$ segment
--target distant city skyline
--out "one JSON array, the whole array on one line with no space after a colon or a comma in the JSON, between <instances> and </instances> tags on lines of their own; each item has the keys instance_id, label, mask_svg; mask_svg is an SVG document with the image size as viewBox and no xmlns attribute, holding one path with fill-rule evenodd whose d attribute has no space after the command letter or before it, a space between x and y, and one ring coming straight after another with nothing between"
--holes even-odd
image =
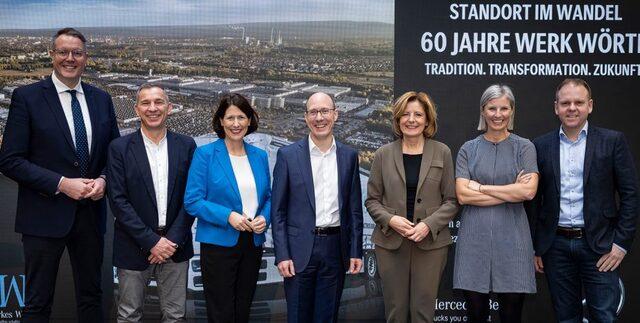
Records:
<instances>
[{"instance_id":1,"label":"distant city skyline","mask_svg":"<svg viewBox=\"0 0 640 323\"><path fill-rule=\"evenodd\" d=\"M227 0L207 2L192 0L149 0L137 1L115 0L102 1L90 0L83 1L75 0L0 0L0 29L42 29L59 28L63 26L86 27L99 27L160 26L238 24L260 22L325 21L369 21L387 23L393 23L394 15L394 0L312 0Z\"/></svg>"}]
</instances>

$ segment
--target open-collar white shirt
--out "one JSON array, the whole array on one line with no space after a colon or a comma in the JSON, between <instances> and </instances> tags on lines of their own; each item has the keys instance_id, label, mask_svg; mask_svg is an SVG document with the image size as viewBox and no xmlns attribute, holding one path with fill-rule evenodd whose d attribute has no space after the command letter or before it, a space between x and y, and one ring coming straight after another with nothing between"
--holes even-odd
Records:
<instances>
[{"instance_id":1,"label":"open-collar white shirt","mask_svg":"<svg viewBox=\"0 0 640 323\"><path fill-rule=\"evenodd\" d=\"M338 172L336 148L335 138L333 138L331 146L326 152L322 152L315 144L309 135L309 148L315 197L316 215L316 227L334 227L340 225L339 200Z\"/></svg>"},{"instance_id":2,"label":"open-collar white shirt","mask_svg":"<svg viewBox=\"0 0 640 323\"><path fill-rule=\"evenodd\" d=\"M151 172L156 199L158 215L158 226L162 227L166 226L166 217L168 200L168 151L166 131L162 139L156 144L141 131Z\"/></svg>"}]
</instances>

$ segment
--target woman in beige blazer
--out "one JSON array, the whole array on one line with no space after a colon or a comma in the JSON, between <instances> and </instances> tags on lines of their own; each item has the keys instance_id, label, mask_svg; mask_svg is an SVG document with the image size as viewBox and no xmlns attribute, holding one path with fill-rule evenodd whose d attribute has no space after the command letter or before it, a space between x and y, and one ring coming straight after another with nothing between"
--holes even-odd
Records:
<instances>
[{"instance_id":1,"label":"woman in beige blazer","mask_svg":"<svg viewBox=\"0 0 640 323\"><path fill-rule=\"evenodd\" d=\"M380 148L375 153L368 184L368 194L365 204L369 213L376 224L372 239L375 244L375 253L382 282L386 322L407 322L410 316L412 322L433 322L434 308L441 276L446 264L448 248L452 241L448 225L457 212L459 206L456 199L454 173L451 152L447 145L431 139L437 130L435 106L429 96L422 92L407 92L397 99L393 108L393 131L399 139Z\"/></svg>"}]
</instances>

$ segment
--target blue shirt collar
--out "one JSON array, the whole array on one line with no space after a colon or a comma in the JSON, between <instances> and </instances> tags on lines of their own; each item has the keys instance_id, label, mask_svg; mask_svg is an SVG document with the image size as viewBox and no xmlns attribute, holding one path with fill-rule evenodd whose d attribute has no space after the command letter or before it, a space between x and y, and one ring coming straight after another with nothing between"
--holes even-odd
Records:
<instances>
[{"instance_id":1,"label":"blue shirt collar","mask_svg":"<svg viewBox=\"0 0 640 323\"><path fill-rule=\"evenodd\" d=\"M582 138L587 136L588 132L588 125L589 125L588 121L587 121L581 130L578 136L578 140L580 140ZM562 126L560 126L559 133L559 137L561 140L564 139L568 140L568 138L564 131Z\"/></svg>"}]
</instances>

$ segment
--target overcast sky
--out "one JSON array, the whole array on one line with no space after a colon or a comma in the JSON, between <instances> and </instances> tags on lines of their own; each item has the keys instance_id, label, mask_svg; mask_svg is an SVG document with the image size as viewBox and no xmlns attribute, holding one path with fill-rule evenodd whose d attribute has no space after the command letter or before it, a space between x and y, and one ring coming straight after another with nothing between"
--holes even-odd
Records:
<instances>
[{"instance_id":1,"label":"overcast sky","mask_svg":"<svg viewBox=\"0 0 640 323\"><path fill-rule=\"evenodd\" d=\"M335 20L350 21L369 21L393 23L394 15L394 0L388 0L230 0L214 0L210 1L192 0L144 0L138 1L116 0L0 0L0 29L23 29L58 28L62 26L87 27L177 25L198 25L231 24L258 22L319 21Z\"/></svg>"}]
</instances>

